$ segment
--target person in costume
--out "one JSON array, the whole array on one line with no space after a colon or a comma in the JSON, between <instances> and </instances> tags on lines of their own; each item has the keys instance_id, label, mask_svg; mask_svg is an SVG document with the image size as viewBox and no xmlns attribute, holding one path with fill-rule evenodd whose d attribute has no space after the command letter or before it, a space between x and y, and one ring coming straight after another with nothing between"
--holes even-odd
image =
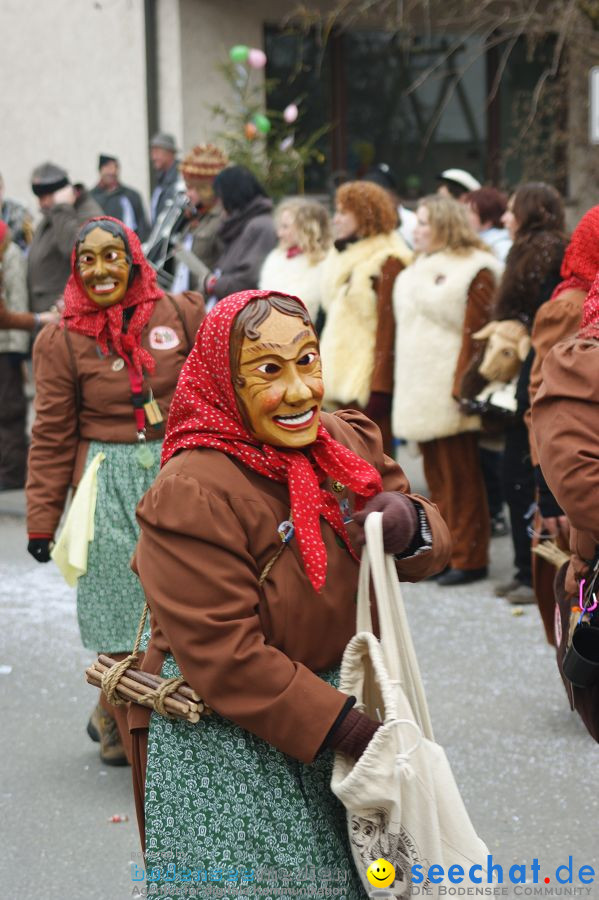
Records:
<instances>
[{"instance_id":1,"label":"person in costume","mask_svg":"<svg viewBox=\"0 0 599 900\"><path fill-rule=\"evenodd\" d=\"M561 281L560 269L567 243L563 201L556 188L541 182L531 182L520 186L510 198L503 221L513 240L496 298L493 319L500 320L518 319L531 332L537 312ZM516 388L517 408L514 420L506 425L502 475L504 495L509 508L515 572L510 578L496 585L495 593L515 605L535 604L532 580L530 517L535 501L535 480L525 416L529 407L529 378L534 355L532 351L521 367Z\"/></svg>"},{"instance_id":2,"label":"person in costume","mask_svg":"<svg viewBox=\"0 0 599 900\"><path fill-rule=\"evenodd\" d=\"M336 688L342 652L355 630L358 554L364 519L371 509L383 510L385 550L396 555L399 578L414 582L442 568L449 557L449 536L435 505L410 491L401 467L384 455L379 429L360 412L320 413L324 390L317 337L304 305L296 298L267 291L247 291L224 298L206 318L182 373L171 409L160 474L137 507L141 534L133 562L149 601L152 630L142 669L172 677L180 673L215 711L197 726L167 720L140 706L131 709L136 803L149 866L161 866L170 851L194 871L215 867L253 870L254 890L265 895L260 873L269 868L335 867L349 870L348 900L364 896L352 867L345 812L329 789L334 748L358 759L378 726Z\"/></svg>"},{"instance_id":3,"label":"person in costume","mask_svg":"<svg viewBox=\"0 0 599 900\"><path fill-rule=\"evenodd\" d=\"M335 243L325 262L321 290L326 321L322 333L321 348L326 388L325 402L334 407L349 407L362 409L381 429L386 454L393 454L390 420L393 386L395 328L392 307L392 292L396 277L412 260L413 255L397 231L397 212L387 192L379 185L366 181L344 183L336 192L336 210L333 222Z\"/></svg>"},{"instance_id":4,"label":"person in costume","mask_svg":"<svg viewBox=\"0 0 599 900\"><path fill-rule=\"evenodd\" d=\"M415 248L419 253L414 263L400 274L395 284L393 300L397 329L395 353L395 389L392 418L394 436L418 442L423 458L424 472L431 495L448 524L453 544L450 569L437 579L441 586L454 586L486 578L490 520L479 452L480 417L462 413L459 402L462 379L478 351L472 335L488 322L502 265L473 232L468 220L465 206L450 197L437 194L423 199L417 209L418 223L414 233Z\"/></svg>"},{"instance_id":5,"label":"person in costume","mask_svg":"<svg viewBox=\"0 0 599 900\"><path fill-rule=\"evenodd\" d=\"M154 271L145 260L137 235L114 218L100 217L89 221L79 232L71 256L71 274L65 290L62 323L45 327L35 344L33 360L37 390L26 494L29 552L39 562L49 562L52 542L62 515L70 486L76 486L88 466L101 455L97 476L97 500L86 570L77 581L77 612L83 645L92 650L118 656L132 649L144 601L143 593L129 566L138 533L134 512L136 504L157 473L166 418L179 374L204 313L201 295L165 296L157 286ZM129 742L125 710L104 704L102 716L97 710L88 729L91 736L101 735L101 756L105 763L124 763Z\"/></svg>"},{"instance_id":6,"label":"person in costume","mask_svg":"<svg viewBox=\"0 0 599 900\"><path fill-rule=\"evenodd\" d=\"M281 290L301 297L314 323L316 323L321 305L321 285L324 260L331 243L329 216L323 204L303 197L294 197L281 201L275 212L275 222L279 243L265 259L260 275L258 289Z\"/></svg>"},{"instance_id":7,"label":"person in costume","mask_svg":"<svg viewBox=\"0 0 599 900\"><path fill-rule=\"evenodd\" d=\"M570 524L569 533L570 561L559 570L555 580L555 640L558 664L563 677L571 707L576 709L594 740L599 742L599 697L596 683L585 688L572 684L563 675L563 662L571 636L571 628L580 618L579 600L590 586L598 556L599 536L599 516L596 498L599 487L599 468L597 456L597 445L599 381L599 275L597 275L584 302L581 325L576 334L559 342L546 354L542 369L542 381L532 406L532 426L540 463L549 488ZM596 584L588 601L592 608L598 591ZM596 610L591 624L597 625ZM589 649L585 655L591 656L593 651Z\"/></svg>"},{"instance_id":8,"label":"person in costume","mask_svg":"<svg viewBox=\"0 0 599 900\"><path fill-rule=\"evenodd\" d=\"M228 164L228 158L219 148L211 144L196 146L185 156L180 165L180 172L185 182L186 194L189 206L186 211L187 219L183 230L177 239L177 249L174 254L177 261L173 285L173 292L201 287L214 268L222 249L218 234L225 218L222 206L214 192L214 179Z\"/></svg>"},{"instance_id":9,"label":"person in costume","mask_svg":"<svg viewBox=\"0 0 599 900\"><path fill-rule=\"evenodd\" d=\"M556 344L576 334L580 327L585 299L599 270L599 206L595 206L584 215L573 232L561 266L561 281L555 289L550 299L541 305L534 318L531 338L534 355L530 373L529 398L532 407L543 380L542 367L547 354ZM534 471L538 507L533 525L533 547L539 542L541 533L550 536L565 552L569 547L569 527L567 519L548 486L542 472L529 407L525 416ZM554 618L555 600L554 586L555 567L537 554L532 553L532 578L536 601L540 612L548 642L555 644Z\"/></svg>"}]
</instances>

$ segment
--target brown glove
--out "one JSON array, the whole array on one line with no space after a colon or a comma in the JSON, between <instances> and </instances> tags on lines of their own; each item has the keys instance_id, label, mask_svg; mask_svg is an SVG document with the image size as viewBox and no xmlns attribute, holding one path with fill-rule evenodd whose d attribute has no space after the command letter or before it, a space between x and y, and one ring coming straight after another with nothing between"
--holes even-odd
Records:
<instances>
[{"instance_id":1,"label":"brown glove","mask_svg":"<svg viewBox=\"0 0 599 900\"><path fill-rule=\"evenodd\" d=\"M381 492L368 500L361 511L354 513L354 521L362 527L369 512L381 511L383 515L382 524L384 549L386 553L398 555L404 552L410 545L414 539L419 527L418 513L414 504L408 497L399 492ZM363 535L357 540L360 545L364 544L365 539Z\"/></svg>"},{"instance_id":2,"label":"brown glove","mask_svg":"<svg viewBox=\"0 0 599 900\"><path fill-rule=\"evenodd\" d=\"M382 723L376 723L364 714L351 708L347 714L326 742L328 747L346 754L357 760L363 753L375 733Z\"/></svg>"}]
</instances>

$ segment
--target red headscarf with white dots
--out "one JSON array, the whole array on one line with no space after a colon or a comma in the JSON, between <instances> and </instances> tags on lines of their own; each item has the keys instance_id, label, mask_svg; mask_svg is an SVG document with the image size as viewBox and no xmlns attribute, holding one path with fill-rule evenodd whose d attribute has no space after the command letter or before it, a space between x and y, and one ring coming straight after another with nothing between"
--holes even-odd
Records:
<instances>
[{"instance_id":1,"label":"red headscarf with white dots","mask_svg":"<svg viewBox=\"0 0 599 900\"><path fill-rule=\"evenodd\" d=\"M237 406L229 360L230 331L236 315L253 299L269 296L273 291L250 290L234 294L220 301L202 323L194 347L182 369L170 411L162 456L162 466L180 449L206 446L219 450L237 459L249 468L274 481L287 483L294 526L306 572L315 590L320 590L326 581L327 559L319 521L321 515L342 539L353 554L337 501L332 494L320 486L327 476L344 484L362 499L382 491L382 477L372 465L332 438L324 426L320 423L316 439L307 452L281 448L260 442L245 428Z\"/></svg>"},{"instance_id":2,"label":"red headscarf with white dots","mask_svg":"<svg viewBox=\"0 0 599 900\"><path fill-rule=\"evenodd\" d=\"M588 293L599 270L599 205L593 207L583 216L573 232L561 265L562 282L556 287L550 299L556 299L564 292L570 290L583 290Z\"/></svg>"}]
</instances>

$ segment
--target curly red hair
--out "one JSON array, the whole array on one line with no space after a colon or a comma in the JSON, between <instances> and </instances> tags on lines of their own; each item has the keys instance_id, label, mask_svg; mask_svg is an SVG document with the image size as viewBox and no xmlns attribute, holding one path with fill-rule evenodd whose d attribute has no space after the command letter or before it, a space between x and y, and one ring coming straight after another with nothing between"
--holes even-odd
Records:
<instances>
[{"instance_id":1,"label":"curly red hair","mask_svg":"<svg viewBox=\"0 0 599 900\"><path fill-rule=\"evenodd\" d=\"M342 184L336 191L336 203L343 211L352 212L358 223L358 233L360 237L368 237L383 233L389 233L398 227L398 216L397 211L387 191L378 185L367 181L355 181Z\"/></svg>"}]
</instances>

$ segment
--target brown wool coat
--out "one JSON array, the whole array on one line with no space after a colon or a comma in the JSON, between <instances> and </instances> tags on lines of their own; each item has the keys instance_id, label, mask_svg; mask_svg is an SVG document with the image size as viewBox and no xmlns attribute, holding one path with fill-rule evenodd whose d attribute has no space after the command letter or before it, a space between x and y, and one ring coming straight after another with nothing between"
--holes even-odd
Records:
<instances>
[{"instance_id":1,"label":"brown wool coat","mask_svg":"<svg viewBox=\"0 0 599 900\"><path fill-rule=\"evenodd\" d=\"M483 356L484 342L477 341L471 336L486 325L491 319L497 284L493 273L488 269L481 269L471 283L468 290L462 335L462 344L456 366L452 394L456 400L465 395L464 388L464 380L472 371L477 372ZM480 390L485 383L483 378L478 389Z\"/></svg>"},{"instance_id":2,"label":"brown wool coat","mask_svg":"<svg viewBox=\"0 0 599 900\"><path fill-rule=\"evenodd\" d=\"M599 430L599 342L574 338L559 343L548 353L542 368L542 382L532 408L532 423L542 470L552 492L571 523L570 546L572 556L566 574L565 588L568 595L576 596L578 579L585 576L599 541L599 509L597 502L599 487L599 458L597 450L597 434Z\"/></svg>"},{"instance_id":3,"label":"brown wool coat","mask_svg":"<svg viewBox=\"0 0 599 900\"><path fill-rule=\"evenodd\" d=\"M151 609L152 635L142 668L159 674L165 653L173 653L187 682L219 713L298 760L312 761L348 698L314 674L339 665L344 648L355 631L358 564L338 543L330 526L320 519L328 560L327 583L318 595L305 574L295 537L274 565L261 589L257 579L281 546L276 527L290 516L288 486L263 477L220 451L203 448L182 451L169 461L137 507L141 534L132 566L139 575ZM376 466L383 476L384 490L409 492L408 481L398 465L382 453L380 434L373 423L357 412L345 411L332 415L323 414L323 422L333 437ZM434 546L426 552L398 562L398 574L403 581L416 581L442 569L449 557L449 535L437 508L426 499L413 495L426 511ZM129 711L130 728L147 729L150 712L138 705ZM355 541L359 526L348 525L351 540ZM356 498L345 490L337 498L348 496L351 509Z\"/></svg>"},{"instance_id":4,"label":"brown wool coat","mask_svg":"<svg viewBox=\"0 0 599 900\"><path fill-rule=\"evenodd\" d=\"M539 309L535 317L531 338L532 346L535 352L529 380L529 395L531 408L542 382L542 366L549 351L559 342L575 335L579 329L586 292L582 290L567 290L556 299L546 301ZM531 410L530 406L525 415L525 421L529 429L529 436L532 464L538 465L538 454L531 419Z\"/></svg>"},{"instance_id":5,"label":"brown wool coat","mask_svg":"<svg viewBox=\"0 0 599 900\"><path fill-rule=\"evenodd\" d=\"M64 331L57 324L44 327L35 343L33 357L36 386L35 415L29 459L29 469L26 489L28 533L53 535L59 522L70 486L77 484L82 473L90 440L135 444L137 434L127 367L113 371L113 364L120 358L113 353L104 359L99 352L95 341L90 337L69 331L74 360L70 354ZM204 303L201 295L188 292L177 296L175 301L185 323L189 341L180 317L167 296L156 302L152 316L142 332L142 346L149 350L157 362L153 375L144 377L144 390L151 388L165 421L181 367L186 358L204 314ZM171 349L160 350L150 347L151 331L158 326L168 326L177 334L178 344ZM147 428L147 440L163 439L164 428ZM80 384L81 408L77 411L76 378Z\"/></svg>"}]
</instances>

